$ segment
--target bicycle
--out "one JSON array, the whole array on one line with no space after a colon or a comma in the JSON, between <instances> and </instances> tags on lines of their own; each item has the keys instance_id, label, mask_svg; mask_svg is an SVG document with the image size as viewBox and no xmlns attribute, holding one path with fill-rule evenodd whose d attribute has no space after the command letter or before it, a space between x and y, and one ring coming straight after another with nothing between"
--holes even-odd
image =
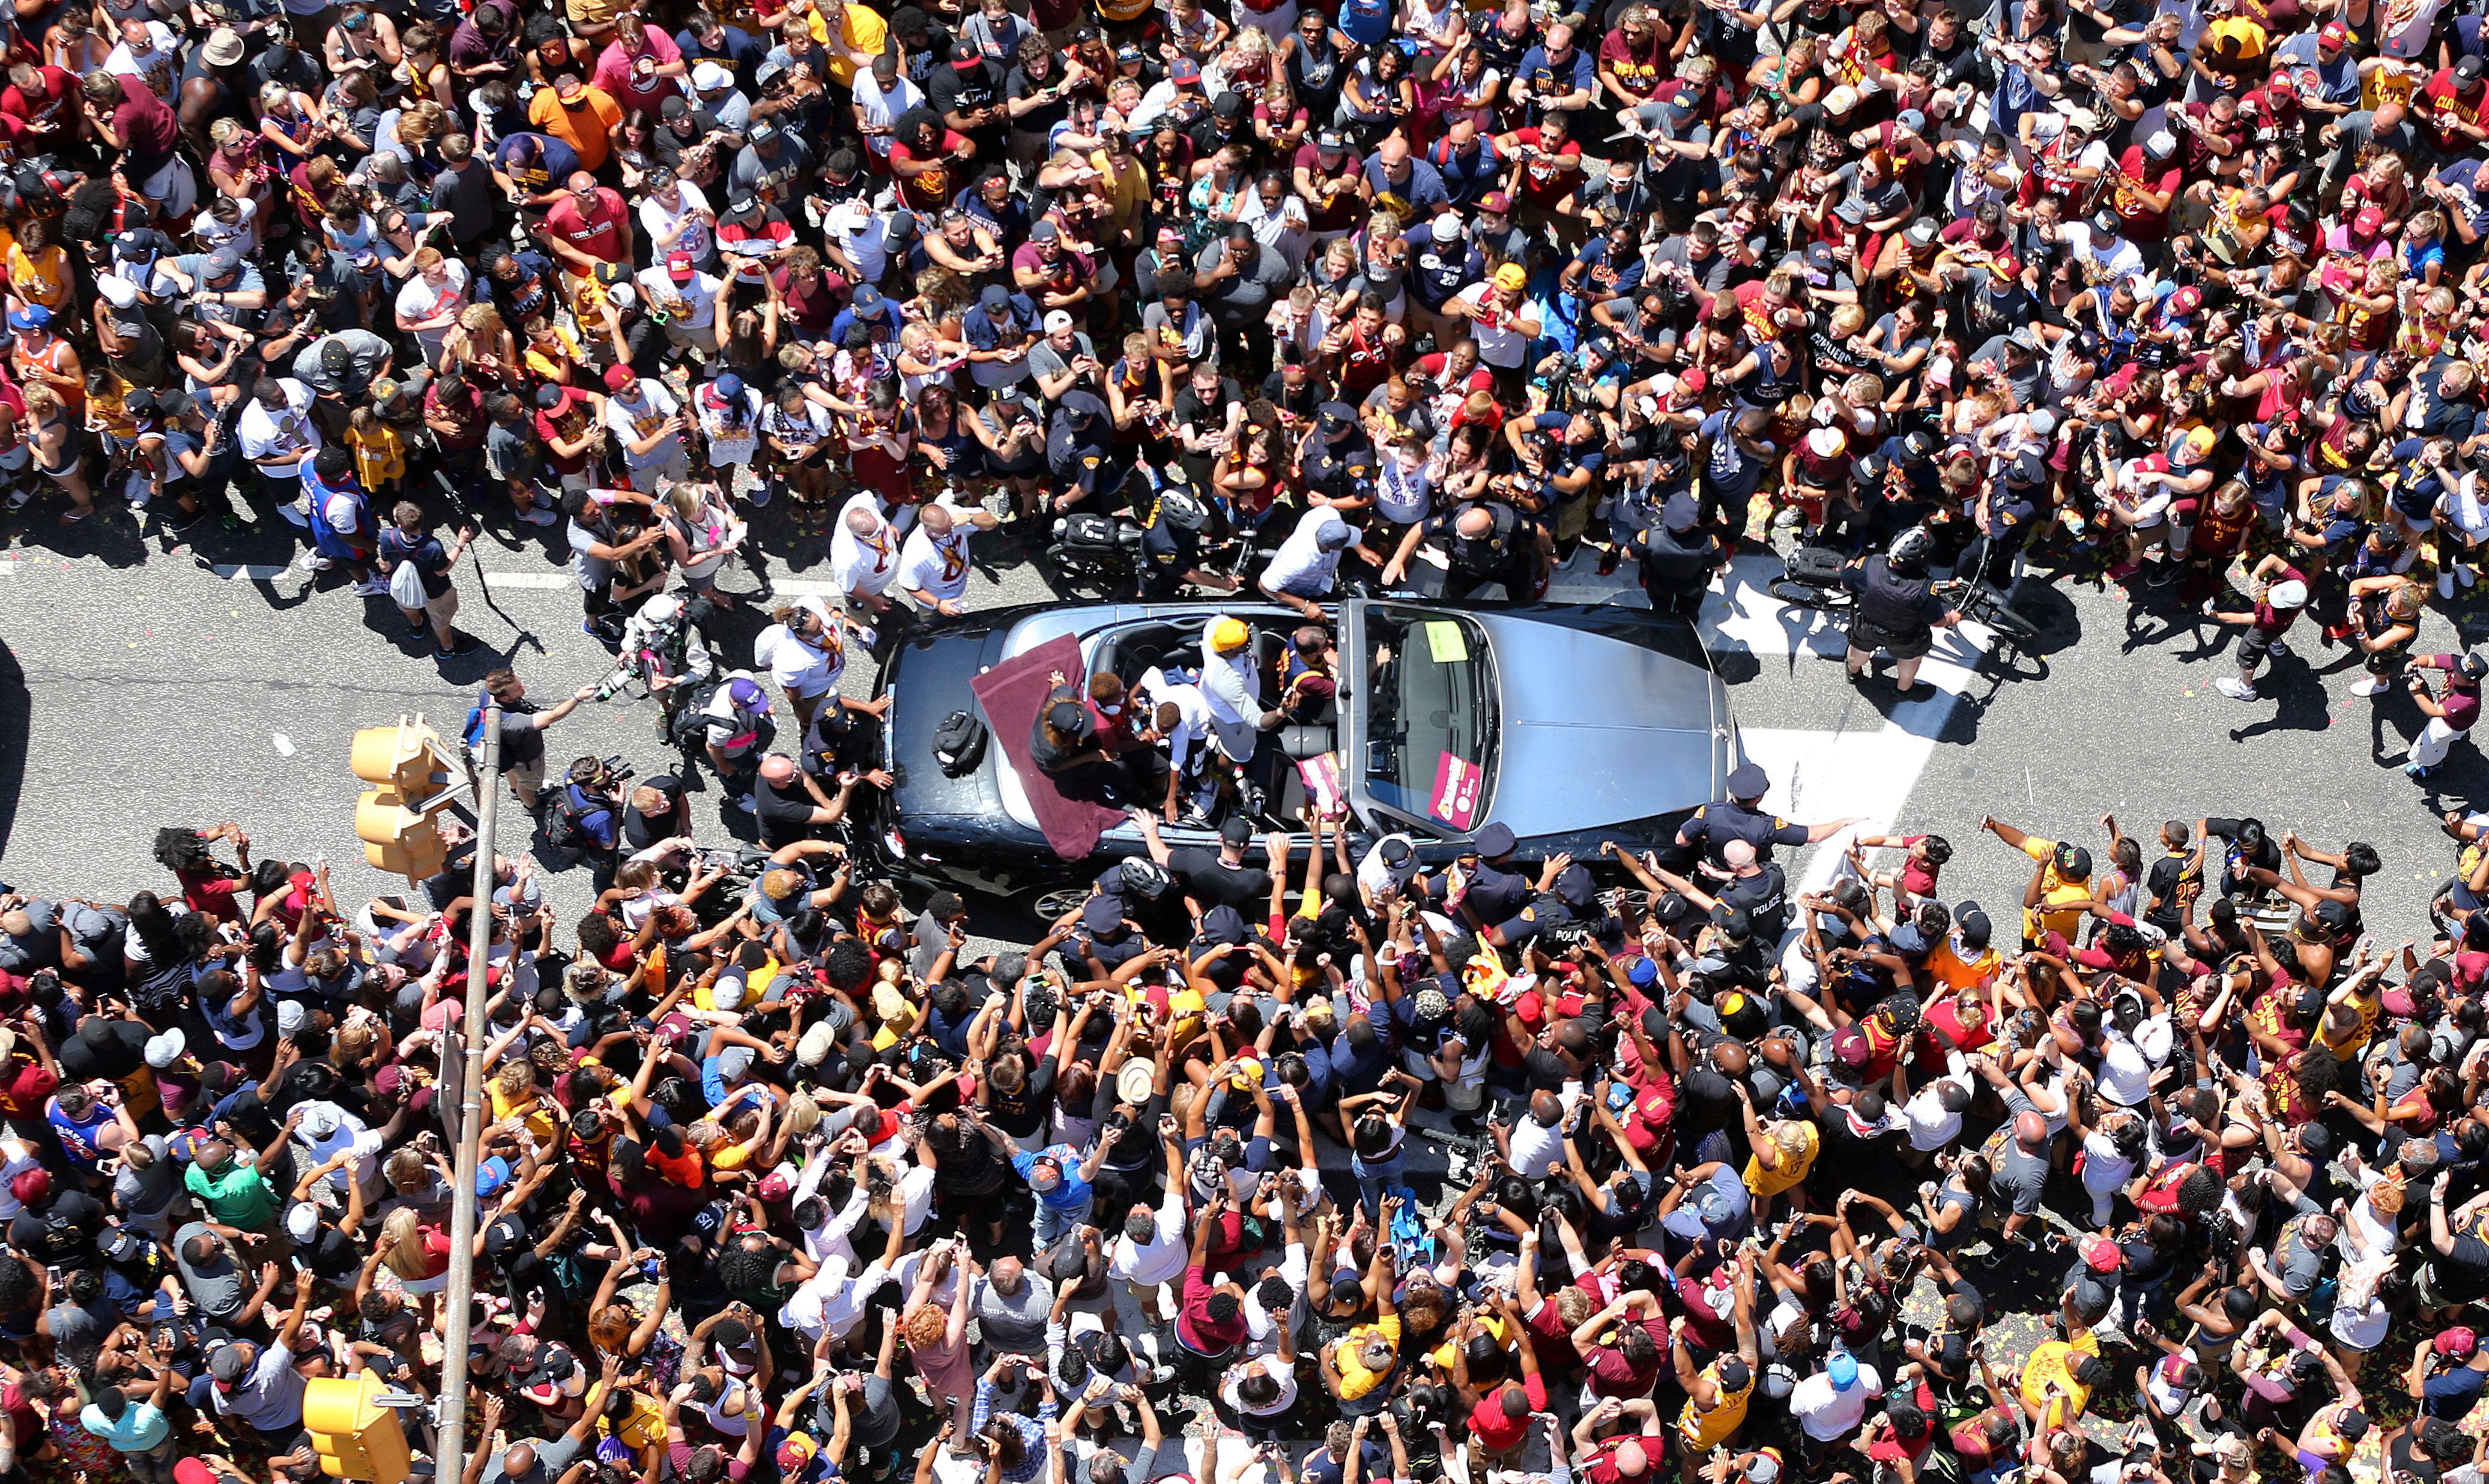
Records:
<instances>
[{"instance_id":1,"label":"bicycle","mask_svg":"<svg viewBox=\"0 0 2489 1484\"><path fill-rule=\"evenodd\" d=\"M1966 577L1955 577L1931 584L1931 591L1965 620L1979 622L1996 638L1988 652L2011 667L2038 642L2041 626L2009 607L2004 595L1992 586ZM1799 547L1786 556L1784 574L1766 584L1766 590L1779 601L1845 616L1855 610L1855 595L1842 585L1841 572L1847 559L1838 552L1822 547Z\"/></svg>"}]
</instances>

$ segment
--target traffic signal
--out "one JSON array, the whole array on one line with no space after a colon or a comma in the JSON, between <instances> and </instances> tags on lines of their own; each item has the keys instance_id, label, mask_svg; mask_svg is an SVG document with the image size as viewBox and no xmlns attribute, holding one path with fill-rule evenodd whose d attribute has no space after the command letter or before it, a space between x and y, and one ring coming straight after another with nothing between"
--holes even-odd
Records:
<instances>
[{"instance_id":1,"label":"traffic signal","mask_svg":"<svg viewBox=\"0 0 2489 1484\"><path fill-rule=\"evenodd\" d=\"M306 1381L302 1403L303 1421L311 1436L323 1473L331 1477L374 1484L400 1484L411 1474L411 1453L395 1410L380 1402L386 1388L379 1376L367 1370L351 1379L321 1379Z\"/></svg>"},{"instance_id":2,"label":"traffic signal","mask_svg":"<svg viewBox=\"0 0 2489 1484\"><path fill-rule=\"evenodd\" d=\"M359 779L381 786L360 796L356 814L356 835L364 842L370 865L415 881L437 874L445 865L446 849L433 818L438 811L467 791L462 768L418 713L412 721L357 731L351 749L351 768Z\"/></svg>"}]
</instances>

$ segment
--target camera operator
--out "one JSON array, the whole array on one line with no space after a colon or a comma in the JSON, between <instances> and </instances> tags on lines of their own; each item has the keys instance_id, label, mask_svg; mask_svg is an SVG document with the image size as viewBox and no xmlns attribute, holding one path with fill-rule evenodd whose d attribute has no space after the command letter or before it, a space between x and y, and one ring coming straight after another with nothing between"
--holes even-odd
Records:
<instances>
[{"instance_id":1,"label":"camera operator","mask_svg":"<svg viewBox=\"0 0 2489 1484\"><path fill-rule=\"evenodd\" d=\"M616 865L625 785L630 772L596 756L582 756L571 765L564 785L556 792L543 822L544 837L554 852L589 865L596 891L610 889Z\"/></svg>"},{"instance_id":2,"label":"camera operator","mask_svg":"<svg viewBox=\"0 0 2489 1484\"><path fill-rule=\"evenodd\" d=\"M699 626L709 606L706 599L684 600L668 592L649 597L625 624L615 671L597 691L597 699L605 699L626 675L636 675L659 702L668 720L718 671Z\"/></svg>"}]
</instances>

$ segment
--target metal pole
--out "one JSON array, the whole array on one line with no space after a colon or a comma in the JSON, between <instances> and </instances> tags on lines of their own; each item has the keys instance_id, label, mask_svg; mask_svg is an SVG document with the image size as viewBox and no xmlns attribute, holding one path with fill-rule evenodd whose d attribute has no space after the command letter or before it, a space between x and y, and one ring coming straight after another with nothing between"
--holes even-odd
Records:
<instances>
[{"instance_id":1,"label":"metal pole","mask_svg":"<svg viewBox=\"0 0 2489 1484\"><path fill-rule=\"evenodd\" d=\"M466 1002L461 1026L459 1142L455 1156L443 1362L435 1465L435 1484L454 1484L463 1476L471 1309L473 1285L472 1257L476 1220L474 1192L483 1128L481 1050L484 1039L500 771L500 701L487 694L476 797L477 825L472 881Z\"/></svg>"}]
</instances>

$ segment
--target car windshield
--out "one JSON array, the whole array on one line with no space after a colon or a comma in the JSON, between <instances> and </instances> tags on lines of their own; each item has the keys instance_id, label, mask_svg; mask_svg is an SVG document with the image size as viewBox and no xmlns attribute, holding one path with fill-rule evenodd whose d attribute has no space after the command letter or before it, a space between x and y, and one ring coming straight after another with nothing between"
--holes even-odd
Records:
<instances>
[{"instance_id":1,"label":"car windshield","mask_svg":"<svg viewBox=\"0 0 2489 1484\"><path fill-rule=\"evenodd\" d=\"M1375 802L1416 819L1466 833L1485 814L1493 785L1498 719L1492 671L1482 630L1466 616L1378 603L1365 610L1363 637L1372 667L1364 686L1363 785Z\"/></svg>"}]
</instances>

